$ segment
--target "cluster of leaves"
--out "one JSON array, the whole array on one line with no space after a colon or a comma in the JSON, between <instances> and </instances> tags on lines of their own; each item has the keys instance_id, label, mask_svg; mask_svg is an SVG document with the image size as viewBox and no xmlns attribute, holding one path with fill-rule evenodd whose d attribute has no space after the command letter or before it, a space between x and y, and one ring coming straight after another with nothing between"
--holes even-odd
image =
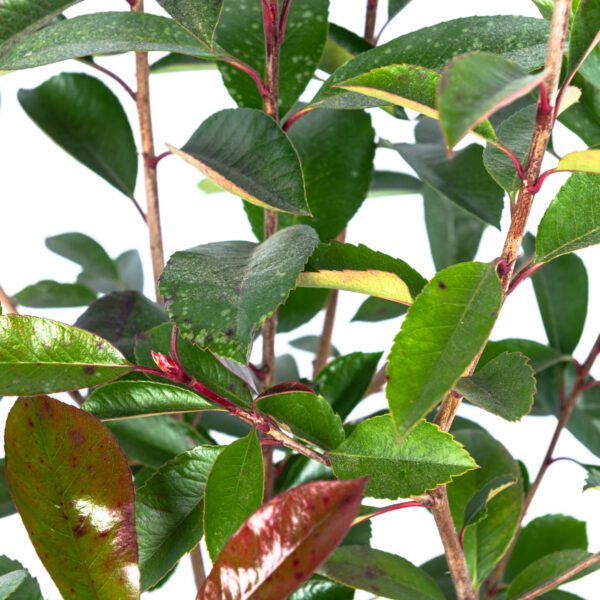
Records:
<instances>
[{"instance_id":1,"label":"cluster of leaves","mask_svg":"<svg viewBox=\"0 0 600 600\"><path fill-rule=\"evenodd\" d=\"M159 286L165 307L144 297L139 253L132 249L113 260L96 241L75 232L46 239L48 248L83 267L76 284L43 280L13 295L16 304L27 307L87 306L74 325L15 314L0 316L0 394L21 396L9 414L0 484L0 516L20 512L36 550L65 598L133 598L166 580L182 556L204 539L214 565L198 598L353 598L355 588L398 600L452 600L455 595L443 555L418 567L403 558L371 548L369 523L354 524L357 516L375 511L361 504L364 496L392 500L420 495L447 483L451 511L474 587L479 590L519 533L504 578L506 600L519 597L588 557L585 524L560 514L540 517L518 532L529 478L521 463L476 423L457 418L449 434L430 421L431 413L449 392L512 422L530 413L561 415L561 391L573 388L579 374L572 355L586 317L588 280L584 264L573 252L600 241L600 65L598 1L580 0L573 16L562 90L572 82L581 90L581 100L565 109L558 118L591 147L562 157L553 171L575 171L549 206L534 237L527 238L521 273L531 273L549 344L517 339L488 341L504 299L496 263L472 262L486 226L499 228L505 192L512 206L522 180L513 160L525 161L536 115L549 27L547 20L515 16L462 18L410 33L377 47L328 21L328 0L291 1L281 53L279 107L284 127L262 111L265 53L261 2L158 0L170 18L135 12L105 12L70 18L60 16L73 0L0 2L0 70L12 71L73 59L94 67L97 55L139 50L169 52L152 67L154 74L216 65L238 107L209 116L175 154L202 172L214 186L240 196L257 242L224 241L175 252L164 269ZM354 319L374 322L406 314L387 359L387 411L351 421L349 415L365 399L382 354L357 352L334 357L312 380L286 381L264 390L247 356L264 320L278 310L280 331L291 331L321 311L332 288L368 295ZM133 200L138 160L131 129L121 103L104 82L83 73L64 73L18 95L24 110L56 143ZM421 193L436 275L428 281L402 259L335 240L369 194ZM396 151L416 173L374 172L375 134L367 108L385 109L391 118L407 119L404 108L415 110L415 144L378 139L378 146ZM588 381L567 425L572 433L600 458L600 388ZM41 598L36 583L17 562L1 557L0 597ZM273 484L276 495L263 504L265 474L261 442L284 444ZM318 67L331 75L311 101L296 103ZM46 394L87 389L81 409L61 403ZM264 208L278 212L279 232L263 239ZM588 464L588 488L599 487L600 467ZM452 153L454 146L470 132L482 139ZM221 432L238 438L224 447L215 440ZM391 19L409 2L389 2ZM315 339L298 339L297 346L314 350ZM482 350L476 372L462 376ZM576 598L561 591L547 598Z\"/></svg>"}]
</instances>

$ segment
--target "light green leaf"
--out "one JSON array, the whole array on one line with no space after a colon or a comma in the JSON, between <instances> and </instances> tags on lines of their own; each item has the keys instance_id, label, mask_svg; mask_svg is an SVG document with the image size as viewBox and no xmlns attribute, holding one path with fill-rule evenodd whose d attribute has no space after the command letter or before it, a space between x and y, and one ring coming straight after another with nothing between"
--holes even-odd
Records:
<instances>
[{"instance_id":1,"label":"light green leaf","mask_svg":"<svg viewBox=\"0 0 600 600\"><path fill-rule=\"evenodd\" d=\"M171 16L177 22L188 31L208 46L212 48L214 35L223 7L223 0L158 0L158 2Z\"/></svg>"},{"instance_id":2,"label":"light green leaf","mask_svg":"<svg viewBox=\"0 0 600 600\"><path fill-rule=\"evenodd\" d=\"M575 171L593 173L600 173L600 150L587 149L589 150L572 152L561 158L555 170L558 171Z\"/></svg>"},{"instance_id":3,"label":"light green leaf","mask_svg":"<svg viewBox=\"0 0 600 600\"><path fill-rule=\"evenodd\" d=\"M30 36L14 46L0 59L0 70L13 70L30 68L74 58L86 57L91 55L131 51L167 51L190 55L202 58L215 58L205 45L170 19L146 13L120 12L102 12L67 19L45 28Z\"/></svg>"},{"instance_id":4,"label":"light green leaf","mask_svg":"<svg viewBox=\"0 0 600 600\"><path fill-rule=\"evenodd\" d=\"M520 353L503 353L487 363L472 376L459 379L454 389L474 404L509 421L514 421L529 413L533 403L533 398L536 391L534 371L530 365L527 357Z\"/></svg>"},{"instance_id":5,"label":"light green leaf","mask_svg":"<svg viewBox=\"0 0 600 600\"><path fill-rule=\"evenodd\" d=\"M333 410L330 404L321 396L307 392L287 392L271 394L267 391L258 401L256 405L261 411L269 414L282 424L287 425L294 435L325 449L335 449L343 442L345 437L341 419Z\"/></svg>"},{"instance_id":6,"label":"light green leaf","mask_svg":"<svg viewBox=\"0 0 600 600\"><path fill-rule=\"evenodd\" d=\"M354 56L373 48L373 44L370 43L362 37L353 32L338 25L330 22L327 39L318 67L327 73L331 73Z\"/></svg>"},{"instance_id":7,"label":"light green leaf","mask_svg":"<svg viewBox=\"0 0 600 600\"><path fill-rule=\"evenodd\" d=\"M203 517L205 484L210 471L222 448L217 446L200 446L172 458L163 466L140 488L136 492L136 526L138 534L139 556L142 590L146 590L158 582L186 552L190 552L203 536Z\"/></svg>"},{"instance_id":8,"label":"light green leaf","mask_svg":"<svg viewBox=\"0 0 600 600\"><path fill-rule=\"evenodd\" d=\"M288 342L292 347L309 352L316 354L318 349L318 344L321 336L313 335L306 335ZM332 357L336 358L340 356L339 350L334 346L332 346L331 355Z\"/></svg>"},{"instance_id":9,"label":"light green leaf","mask_svg":"<svg viewBox=\"0 0 600 600\"><path fill-rule=\"evenodd\" d=\"M429 282L410 308L392 348L388 365L388 381L386 392L399 440L403 439L429 411L433 409L453 386L484 344L496 319L501 303L501 289L494 263L462 263L441 271Z\"/></svg>"},{"instance_id":10,"label":"light green leaf","mask_svg":"<svg viewBox=\"0 0 600 600\"><path fill-rule=\"evenodd\" d=\"M27 576L22 580L20 585L8 596L2 596L0 593L0 597L9 600L44 600L39 587L38 582L26 571L21 563L15 560L12 560L5 556L0 556L0 577L3 578L9 576L9 579L2 579L5 583L0 585L0 589L7 584L10 584L10 580L15 581L10 576L14 573L20 573L25 572ZM16 576L20 579L21 575ZM6 590L6 586L2 589Z\"/></svg>"},{"instance_id":11,"label":"light green leaf","mask_svg":"<svg viewBox=\"0 0 600 600\"><path fill-rule=\"evenodd\" d=\"M28 286L13 296L14 301L23 306L39 308L49 308L83 306L88 305L96 299L96 293L84 286L79 284L72 284L60 283L50 280L43 280L32 285Z\"/></svg>"},{"instance_id":12,"label":"light green leaf","mask_svg":"<svg viewBox=\"0 0 600 600\"><path fill-rule=\"evenodd\" d=\"M220 355L245 363L250 343L259 326L286 299L306 261L318 243L317 235L309 226L297 225L280 231L262 244L246 242L225 242L210 244L175 253L169 261L161 277L160 288L171 316L179 327L182 335L195 343Z\"/></svg>"},{"instance_id":13,"label":"light green leaf","mask_svg":"<svg viewBox=\"0 0 600 600\"><path fill-rule=\"evenodd\" d=\"M298 156L289 139L273 119L261 111L245 108L224 110L212 115L200 126L181 150L168 146L173 152L198 169L224 189L260 207L304 215L310 214L307 202L301 165Z\"/></svg>"},{"instance_id":14,"label":"light green leaf","mask_svg":"<svg viewBox=\"0 0 600 600\"><path fill-rule=\"evenodd\" d=\"M385 196L420 193L423 188L423 183L416 178L408 174L390 171L374 171L369 192L369 197Z\"/></svg>"},{"instance_id":15,"label":"light green leaf","mask_svg":"<svg viewBox=\"0 0 600 600\"><path fill-rule=\"evenodd\" d=\"M600 174L575 173L568 180L548 207L538 227L535 258L536 263L549 261L559 256L600 242Z\"/></svg>"},{"instance_id":16,"label":"light green leaf","mask_svg":"<svg viewBox=\"0 0 600 600\"><path fill-rule=\"evenodd\" d=\"M516 484L517 480L512 475L505 475L494 478L481 488L475 492L465 507L463 518L462 527L472 525L483 520L488 516L487 507L488 502L500 493L509 487Z\"/></svg>"},{"instance_id":17,"label":"light green leaf","mask_svg":"<svg viewBox=\"0 0 600 600\"><path fill-rule=\"evenodd\" d=\"M171 53L153 62L150 66L150 74L160 74L186 71L207 70L212 70L218 68L214 60L205 59L187 55L175 53Z\"/></svg>"},{"instance_id":18,"label":"light green leaf","mask_svg":"<svg viewBox=\"0 0 600 600\"><path fill-rule=\"evenodd\" d=\"M28 396L84 388L104 383L130 371L130 365L122 354L106 340L87 331L42 318L13 315L0 316L0 395L23 395Z\"/></svg>"},{"instance_id":19,"label":"light green leaf","mask_svg":"<svg viewBox=\"0 0 600 600\"><path fill-rule=\"evenodd\" d=\"M455 441L452 436L439 430L436 425L426 422L420 423L399 446L390 415L383 415L366 420L359 424L346 441L333 451L328 453L336 477L343 479L366 476L370 477L365 493L371 497L395 499L421 494L442 484L448 483L456 477L478 466L460 444Z\"/></svg>"},{"instance_id":20,"label":"light green leaf","mask_svg":"<svg viewBox=\"0 0 600 600\"><path fill-rule=\"evenodd\" d=\"M582 465L587 471L587 475L583 490L584 491L591 489L600 489L600 465Z\"/></svg>"},{"instance_id":21,"label":"light green leaf","mask_svg":"<svg viewBox=\"0 0 600 600\"><path fill-rule=\"evenodd\" d=\"M143 267L138 250L133 249L124 252L117 257L114 261L117 267L121 281L125 284L126 289L143 292L143 284L144 280L143 271Z\"/></svg>"},{"instance_id":22,"label":"light green leaf","mask_svg":"<svg viewBox=\"0 0 600 600\"><path fill-rule=\"evenodd\" d=\"M228 540L251 514L261 506L263 498L264 471L261 447L255 431L253 429L249 435L232 443L223 450L216 460L207 479L205 493L204 525L206 545L211 558L214 562Z\"/></svg>"},{"instance_id":23,"label":"light green leaf","mask_svg":"<svg viewBox=\"0 0 600 600\"><path fill-rule=\"evenodd\" d=\"M16 570L0 576L0 598L5 599L12 597L14 598L14 593L21 587L28 577L28 574L26 570Z\"/></svg>"},{"instance_id":24,"label":"light green leaf","mask_svg":"<svg viewBox=\"0 0 600 600\"><path fill-rule=\"evenodd\" d=\"M568 63L568 73L577 70L591 83L600 88L600 48L597 44L600 40L600 0L581 0L576 10L569 38Z\"/></svg>"},{"instance_id":25,"label":"light green leaf","mask_svg":"<svg viewBox=\"0 0 600 600\"><path fill-rule=\"evenodd\" d=\"M318 569L319 573L337 582L387 598L399 600L444 600L444 596L432 577L405 559L393 554L363 546L342 546L336 550L326 562Z\"/></svg>"}]
</instances>

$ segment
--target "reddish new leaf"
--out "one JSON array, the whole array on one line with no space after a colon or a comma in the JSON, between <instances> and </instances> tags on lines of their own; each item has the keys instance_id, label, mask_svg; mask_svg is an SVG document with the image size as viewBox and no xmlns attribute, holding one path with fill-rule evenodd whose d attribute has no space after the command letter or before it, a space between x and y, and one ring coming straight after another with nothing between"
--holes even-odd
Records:
<instances>
[{"instance_id":1,"label":"reddish new leaf","mask_svg":"<svg viewBox=\"0 0 600 600\"><path fill-rule=\"evenodd\" d=\"M6 429L6 471L13 498L38 554L65 599L84 600L132 600L140 597L140 579L135 521L135 498L131 474L125 457L116 440L105 426L89 413L45 396L30 398L20 398L9 413Z\"/></svg>"},{"instance_id":2,"label":"reddish new leaf","mask_svg":"<svg viewBox=\"0 0 600 600\"><path fill-rule=\"evenodd\" d=\"M275 497L250 516L230 539L217 559L211 572L197 595L197 600L277 600L286 598L311 576L341 542L358 513L367 478L340 481L318 481L296 487Z\"/></svg>"}]
</instances>

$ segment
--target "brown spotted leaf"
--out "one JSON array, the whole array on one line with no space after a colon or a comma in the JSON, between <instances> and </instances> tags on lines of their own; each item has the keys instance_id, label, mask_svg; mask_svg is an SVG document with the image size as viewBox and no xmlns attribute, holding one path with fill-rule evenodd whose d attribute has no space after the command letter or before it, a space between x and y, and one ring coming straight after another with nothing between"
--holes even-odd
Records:
<instances>
[{"instance_id":1,"label":"brown spotted leaf","mask_svg":"<svg viewBox=\"0 0 600 600\"><path fill-rule=\"evenodd\" d=\"M6 431L6 470L13 498L37 552L64 598L82 600L127 600L140 598L140 579L135 521L135 501L132 477L125 456L110 431L89 413L45 396L31 398L19 398L8 416Z\"/></svg>"},{"instance_id":2,"label":"brown spotted leaf","mask_svg":"<svg viewBox=\"0 0 600 600\"><path fill-rule=\"evenodd\" d=\"M358 513L367 478L342 481L318 481L299 486L276 496L250 516L230 539L217 559L212 570L198 594L197 600L276 600L289 597L326 559L341 542Z\"/></svg>"}]
</instances>

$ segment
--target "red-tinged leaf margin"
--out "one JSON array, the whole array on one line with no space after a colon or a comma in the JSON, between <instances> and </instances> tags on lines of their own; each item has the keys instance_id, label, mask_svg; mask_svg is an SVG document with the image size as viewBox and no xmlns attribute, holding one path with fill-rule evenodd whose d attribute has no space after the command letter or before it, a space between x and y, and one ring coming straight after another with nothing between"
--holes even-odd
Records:
<instances>
[{"instance_id":1,"label":"red-tinged leaf margin","mask_svg":"<svg viewBox=\"0 0 600 600\"><path fill-rule=\"evenodd\" d=\"M85 411L46 396L18 398L8 416L5 435L6 471L12 496L38 555L59 589L64 598L84 598L137 600L140 593L140 578L135 520L135 495L131 473L124 454L111 432L97 419Z\"/></svg>"},{"instance_id":2,"label":"red-tinged leaf margin","mask_svg":"<svg viewBox=\"0 0 600 600\"><path fill-rule=\"evenodd\" d=\"M276 496L250 516L230 539L216 561L211 572L198 593L196 600L243 600L254 598L265 600L276 600L286 598L311 576L341 542L359 511L366 484L367 478L339 481L317 481L299 486Z\"/></svg>"}]
</instances>

